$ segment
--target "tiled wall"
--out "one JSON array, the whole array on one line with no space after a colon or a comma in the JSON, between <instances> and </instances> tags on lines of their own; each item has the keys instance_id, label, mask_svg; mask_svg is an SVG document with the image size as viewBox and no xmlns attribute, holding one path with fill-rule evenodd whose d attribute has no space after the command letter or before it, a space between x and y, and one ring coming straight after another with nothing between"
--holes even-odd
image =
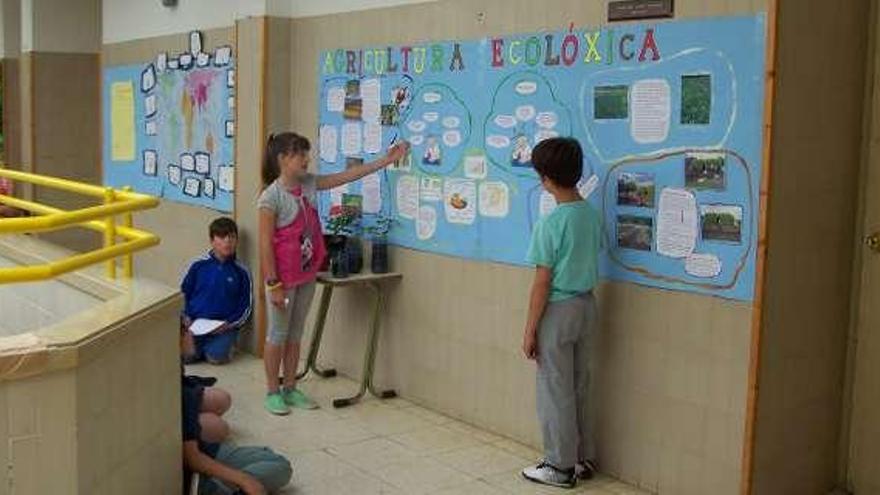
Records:
<instances>
[{"instance_id":1,"label":"tiled wall","mask_svg":"<svg viewBox=\"0 0 880 495\"><path fill-rule=\"evenodd\" d=\"M66 178L93 184L101 184L100 154L98 145L100 133L99 58L97 53L69 53L32 52L27 55L31 59L33 138L33 171L39 174ZM66 229L61 231L40 235L45 239L74 250L85 251L99 247L102 241L100 234L84 229ZM84 208L99 203L95 198L88 198L39 186L36 190L36 200L42 203L66 209ZM83 25L82 30L91 28Z\"/></svg>"},{"instance_id":2,"label":"tiled wall","mask_svg":"<svg viewBox=\"0 0 880 495\"><path fill-rule=\"evenodd\" d=\"M176 493L181 485L179 395L179 346L175 322L179 311L179 301L172 299L148 312L121 322L107 333L82 345L71 362L80 366L23 378L0 380L0 441L4 446L0 460L6 468L0 495L27 494L139 494Z\"/></svg>"},{"instance_id":3,"label":"tiled wall","mask_svg":"<svg viewBox=\"0 0 880 495\"><path fill-rule=\"evenodd\" d=\"M751 305L618 283L603 284L599 296L603 324L597 352L596 399L600 461L606 471L647 489L670 494L738 494L748 372ZM377 383L396 387L405 397L494 431L537 446L540 442L535 415L533 365L521 358L520 346L531 274L529 270L397 249L393 250L393 268L404 273L404 281L391 291L377 366ZM292 115L295 129L314 138L317 127L317 54L324 49L375 43L399 43L415 40L462 38L554 28L570 24L589 26L604 24L605 2L549 1L452 0L413 6L293 21ZM321 362L337 366L345 373L358 377L369 312L370 293L349 289L337 291L327 329ZM675 3L678 18L756 13L766 8L765 1L682 1ZM485 13L484 24L477 23L477 12Z\"/></svg>"},{"instance_id":4,"label":"tiled wall","mask_svg":"<svg viewBox=\"0 0 880 495\"><path fill-rule=\"evenodd\" d=\"M76 370L77 460L79 494L136 494L177 493L181 484L180 396L178 387L180 372L178 325L179 303L175 301L161 307L151 308L150 312L123 323L124 327L93 345L86 354L83 365Z\"/></svg>"}]
</instances>

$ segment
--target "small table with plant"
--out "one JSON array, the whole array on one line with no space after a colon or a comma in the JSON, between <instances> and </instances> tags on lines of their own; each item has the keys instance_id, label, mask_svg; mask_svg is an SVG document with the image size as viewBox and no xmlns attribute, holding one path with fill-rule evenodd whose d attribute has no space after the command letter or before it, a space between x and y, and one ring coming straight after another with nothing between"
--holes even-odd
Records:
<instances>
[{"instance_id":1,"label":"small table with plant","mask_svg":"<svg viewBox=\"0 0 880 495\"><path fill-rule=\"evenodd\" d=\"M402 273L357 274L344 278L336 278L328 273L320 273L317 280L322 287L320 302L305 367L298 377L302 379L310 370L322 377L328 378L336 375L336 369L321 370L317 365L317 358L332 297L335 288L356 287L366 287L374 293L374 300L363 364L360 391L352 397L333 399L333 406L339 408L351 405L359 401L367 391L381 399L397 397L394 390L377 390L373 382L373 378L382 314L386 301L385 288L388 283L402 280Z\"/></svg>"},{"instance_id":2,"label":"small table with plant","mask_svg":"<svg viewBox=\"0 0 880 495\"><path fill-rule=\"evenodd\" d=\"M329 271L320 273L317 279L322 288L319 308L304 369L297 377L302 379L310 370L325 378L336 376L336 369L321 370L317 364L317 358L334 289L338 287L367 287L375 296L369 327L369 332L364 357L360 389L354 396L333 400L333 406L339 408L351 405L359 401L367 391L382 399L396 397L396 392L392 390L378 391L372 383L382 315L386 302L385 288L388 283L402 280L402 273L389 273L387 236L395 222L393 218L379 214L371 217L368 226L361 226L361 216L359 207L344 205L332 207L325 225L326 235L325 240L328 247ZM361 274L363 260L360 241L355 235L363 231L371 240L371 273Z\"/></svg>"}]
</instances>

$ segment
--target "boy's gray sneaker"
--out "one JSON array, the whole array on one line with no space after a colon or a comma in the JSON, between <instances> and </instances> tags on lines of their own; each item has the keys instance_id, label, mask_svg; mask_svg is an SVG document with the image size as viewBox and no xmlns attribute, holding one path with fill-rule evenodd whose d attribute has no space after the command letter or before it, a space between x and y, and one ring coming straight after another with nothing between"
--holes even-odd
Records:
<instances>
[{"instance_id":1,"label":"boy's gray sneaker","mask_svg":"<svg viewBox=\"0 0 880 495\"><path fill-rule=\"evenodd\" d=\"M576 484L576 479L573 468L567 472L557 469L545 461L541 461L536 467L529 467L522 470L522 475L527 479L534 482L547 485L564 488L574 488Z\"/></svg>"}]
</instances>

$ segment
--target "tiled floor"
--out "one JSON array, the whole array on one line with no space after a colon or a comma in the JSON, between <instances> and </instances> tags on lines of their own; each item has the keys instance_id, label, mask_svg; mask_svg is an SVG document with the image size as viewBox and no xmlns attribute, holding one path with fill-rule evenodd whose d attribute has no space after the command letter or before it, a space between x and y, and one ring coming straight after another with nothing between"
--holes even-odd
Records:
<instances>
[{"instance_id":1,"label":"tiled floor","mask_svg":"<svg viewBox=\"0 0 880 495\"><path fill-rule=\"evenodd\" d=\"M345 378L322 379L310 375L300 386L321 404L321 408L313 411L296 410L287 417L272 417L261 408L264 393L262 361L247 355L224 367L190 366L188 372L219 377L220 384L233 395L233 407L226 417L232 428L232 441L244 445L267 445L290 458L294 467L294 479L284 494L370 495L377 494L414 495L422 494L467 495L514 494L558 494L633 495L644 493L605 477L581 484L574 491L539 486L521 479L520 469L539 458L540 454L531 448L473 427L401 399L382 401L370 398L348 408L333 409L331 399L349 395L357 390L357 383Z\"/></svg>"}]
</instances>

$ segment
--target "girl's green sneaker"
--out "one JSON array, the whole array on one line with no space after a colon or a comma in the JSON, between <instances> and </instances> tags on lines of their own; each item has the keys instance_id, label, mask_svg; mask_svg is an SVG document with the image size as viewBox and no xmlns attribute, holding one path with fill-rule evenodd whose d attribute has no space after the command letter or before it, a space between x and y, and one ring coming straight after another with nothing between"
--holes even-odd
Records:
<instances>
[{"instance_id":1,"label":"girl's green sneaker","mask_svg":"<svg viewBox=\"0 0 880 495\"><path fill-rule=\"evenodd\" d=\"M316 409L319 407L317 403L296 388L292 389L284 389L282 392L284 401L286 405L300 409Z\"/></svg>"},{"instance_id":2,"label":"girl's green sneaker","mask_svg":"<svg viewBox=\"0 0 880 495\"><path fill-rule=\"evenodd\" d=\"M291 412L289 407L284 398L280 392L267 394L264 403L266 410L275 415L286 415Z\"/></svg>"}]
</instances>

